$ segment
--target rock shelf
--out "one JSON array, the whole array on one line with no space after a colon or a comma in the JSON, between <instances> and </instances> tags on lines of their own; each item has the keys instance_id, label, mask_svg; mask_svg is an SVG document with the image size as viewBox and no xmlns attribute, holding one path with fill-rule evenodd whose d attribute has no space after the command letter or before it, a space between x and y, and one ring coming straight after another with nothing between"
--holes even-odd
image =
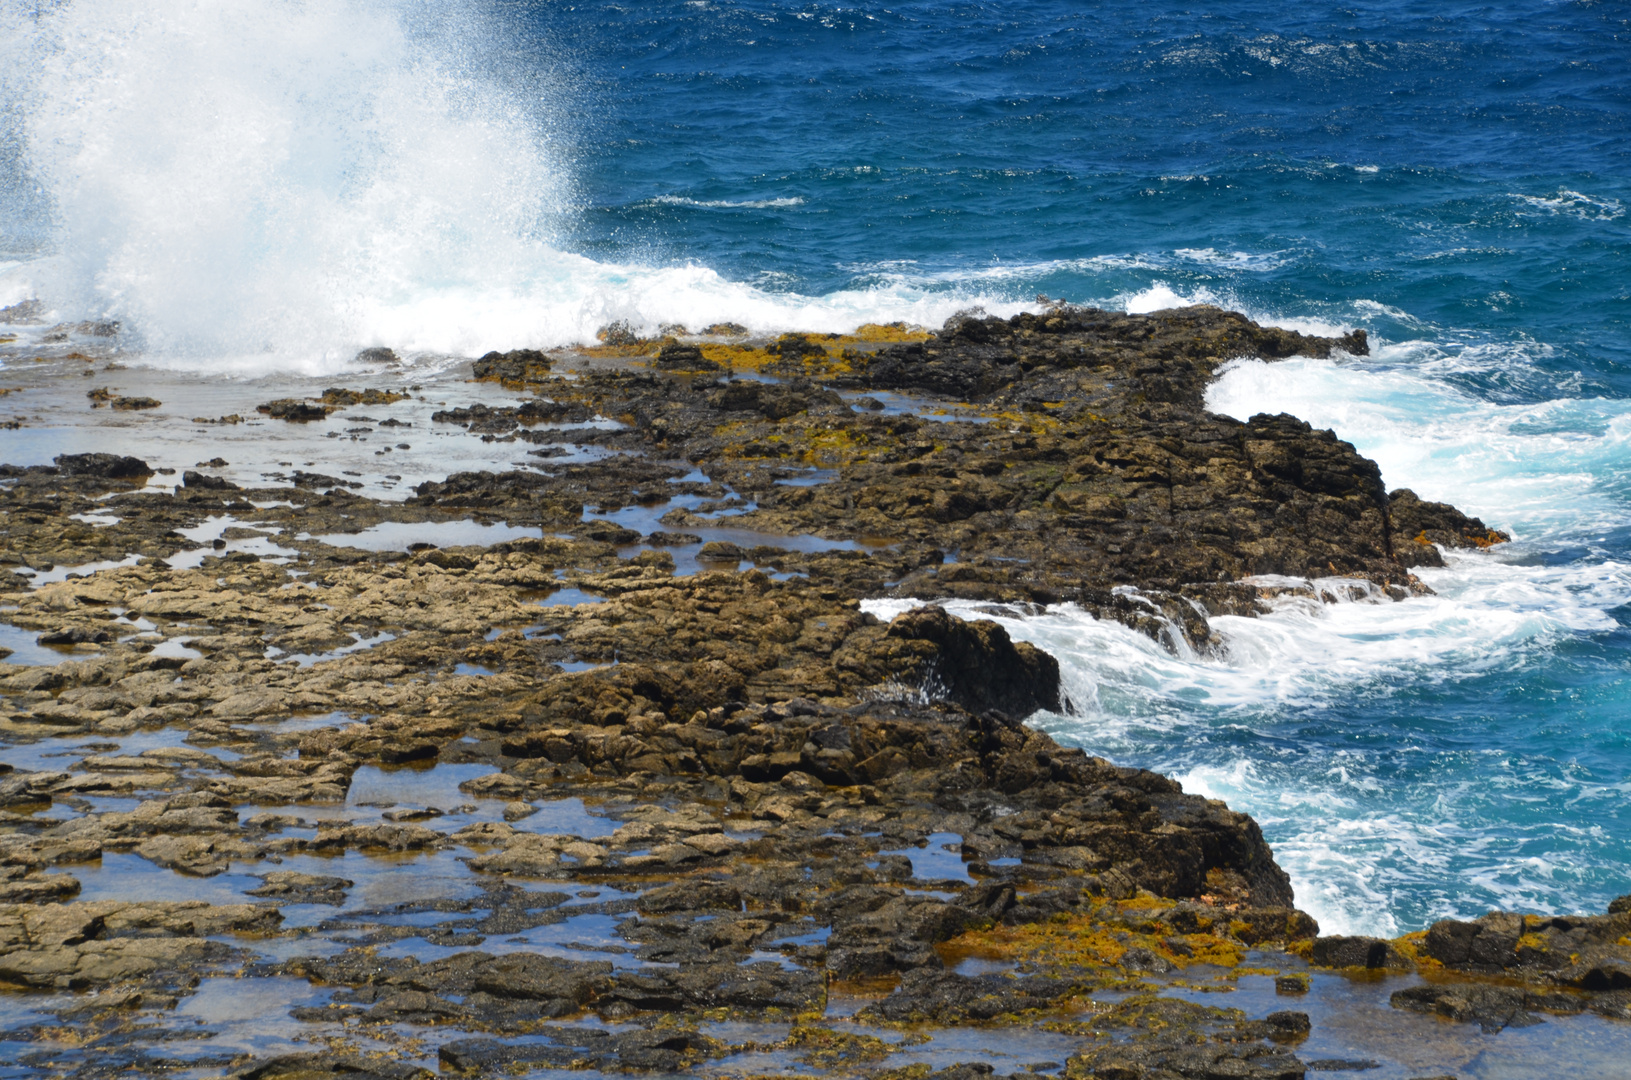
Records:
<instances>
[{"instance_id":1,"label":"rock shelf","mask_svg":"<svg viewBox=\"0 0 1631 1080\"><path fill-rule=\"evenodd\" d=\"M191 471L171 490L146 460L109 454L64 455L52 466L0 466L5 623L38 644L1 670L0 981L16 991L1 1039L28 1075L90 1077L124 1071L267 1078L583 1072L928 1077L1281 1078L1366 1065L1365 1044L1402 1078L1411 1056L1470 1062L1437 1028L1599 1024L1631 1017L1631 912L1557 919L1497 913L1389 941L1319 935L1254 821L1157 774L1086 755L1024 725L1034 712L1069 710L1056 661L989 621L954 618L932 600L974 600L1009 614L1067 601L1183 650L1217 648L1211 616L1261 614L1283 593L1395 603L1425 591L1411 570L1506 538L1450 507L1384 488L1378 468L1337 437L1282 414L1239 422L1204 411L1204 386L1232 358L1366 352L1366 337L1311 338L1207 307L1138 316L1062 307L1005 320L962 317L933 335L895 326L829 338L641 340L622 331L591 350L490 354L472 369L506 396L435 413L429 422L472 439L578 448L511 471L459 471L388 503L317 472L257 490ZM270 415L312 423L348 406L390 407L406 395L331 387L318 398L272 401ZM1379 978L1391 1045L1368 1043L1331 1003ZM882 596L925 601L885 624L860 606ZM436 546L414 535L498 542Z\"/></svg>"}]
</instances>

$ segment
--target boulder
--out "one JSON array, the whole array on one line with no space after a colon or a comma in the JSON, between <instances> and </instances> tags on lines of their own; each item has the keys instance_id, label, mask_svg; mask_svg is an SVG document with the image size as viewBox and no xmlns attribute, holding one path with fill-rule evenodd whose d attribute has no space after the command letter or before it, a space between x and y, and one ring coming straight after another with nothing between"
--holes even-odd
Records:
<instances>
[{"instance_id":1,"label":"boulder","mask_svg":"<svg viewBox=\"0 0 1631 1080\"><path fill-rule=\"evenodd\" d=\"M1408 970L1415 966L1386 940L1360 936L1328 936L1314 939L1309 957L1311 963L1322 967Z\"/></svg>"},{"instance_id":2,"label":"boulder","mask_svg":"<svg viewBox=\"0 0 1631 1080\"><path fill-rule=\"evenodd\" d=\"M58 455L54 460L59 471L65 476L126 480L144 479L155 471L144 461L135 457L102 453Z\"/></svg>"}]
</instances>

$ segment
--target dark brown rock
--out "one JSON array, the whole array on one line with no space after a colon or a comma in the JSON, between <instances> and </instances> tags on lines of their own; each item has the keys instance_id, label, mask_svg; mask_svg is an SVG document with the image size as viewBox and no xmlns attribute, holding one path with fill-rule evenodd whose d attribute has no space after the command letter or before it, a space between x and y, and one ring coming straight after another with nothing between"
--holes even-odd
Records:
<instances>
[{"instance_id":1,"label":"dark brown rock","mask_svg":"<svg viewBox=\"0 0 1631 1080\"><path fill-rule=\"evenodd\" d=\"M1042 709L1058 711L1061 707L1058 661L1027 643L1014 643L1002 626L990 621L965 622L936 607L924 607L896 617L876 642L870 661L893 681L919 689L930 700L948 700L976 713L994 709L1020 718Z\"/></svg>"},{"instance_id":2,"label":"dark brown rock","mask_svg":"<svg viewBox=\"0 0 1631 1080\"><path fill-rule=\"evenodd\" d=\"M100 453L59 455L53 460L61 473L66 476L127 480L141 479L152 474L154 470L144 461L134 457Z\"/></svg>"},{"instance_id":3,"label":"dark brown rock","mask_svg":"<svg viewBox=\"0 0 1631 1080\"><path fill-rule=\"evenodd\" d=\"M1390 1003L1396 1008L1432 1013L1457 1021L1478 1023L1486 1032L1495 1032L1507 1027L1532 1025L1541 1022L1526 1011L1526 992L1517 987L1470 984L1441 985L1430 984L1398 991L1391 995Z\"/></svg>"},{"instance_id":4,"label":"dark brown rock","mask_svg":"<svg viewBox=\"0 0 1631 1080\"><path fill-rule=\"evenodd\" d=\"M280 399L256 406L256 411L277 419L300 423L325 420L329 411L328 407L301 399Z\"/></svg>"},{"instance_id":5,"label":"dark brown rock","mask_svg":"<svg viewBox=\"0 0 1631 1080\"><path fill-rule=\"evenodd\" d=\"M669 370L700 371L720 371L720 364L705 358L700 348L694 345L676 343L663 346L656 358L655 363L657 367Z\"/></svg>"},{"instance_id":6,"label":"dark brown rock","mask_svg":"<svg viewBox=\"0 0 1631 1080\"><path fill-rule=\"evenodd\" d=\"M1433 545L1453 548L1485 548L1510 541L1509 534L1488 528L1480 519L1468 517L1448 504L1421 500L1411 489L1397 489L1388 495L1388 512L1395 539L1395 551L1406 565L1442 566L1442 559Z\"/></svg>"},{"instance_id":7,"label":"dark brown rock","mask_svg":"<svg viewBox=\"0 0 1631 1080\"><path fill-rule=\"evenodd\" d=\"M1340 968L1355 967L1371 969L1390 969L1407 970L1414 966L1386 940L1359 936L1334 936L1317 938L1309 955L1311 962L1319 966Z\"/></svg>"}]
</instances>

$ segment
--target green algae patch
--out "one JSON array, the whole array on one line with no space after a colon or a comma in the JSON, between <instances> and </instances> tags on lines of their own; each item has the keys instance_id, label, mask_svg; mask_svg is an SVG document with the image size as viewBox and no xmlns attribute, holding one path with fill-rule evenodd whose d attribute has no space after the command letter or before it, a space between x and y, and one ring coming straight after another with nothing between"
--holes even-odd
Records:
<instances>
[{"instance_id":1,"label":"green algae patch","mask_svg":"<svg viewBox=\"0 0 1631 1080\"><path fill-rule=\"evenodd\" d=\"M1116 1004L1095 1019L1100 1030L1131 1030L1153 1034L1166 1033L1193 1033L1211 1027L1237 1024L1247 1019L1246 1013L1239 1009L1205 1005L1150 993L1132 996Z\"/></svg>"},{"instance_id":2,"label":"green algae patch","mask_svg":"<svg viewBox=\"0 0 1631 1080\"><path fill-rule=\"evenodd\" d=\"M802 460L814 465L830 467L839 467L867 460L875 444L866 432L860 432L848 427L810 427L801 432L805 446L801 455Z\"/></svg>"},{"instance_id":3,"label":"green algae patch","mask_svg":"<svg viewBox=\"0 0 1631 1080\"><path fill-rule=\"evenodd\" d=\"M875 1063L884 1059L898 1048L875 1036L843 1032L819 1026L803 1026L794 1028L782 1045L786 1049L803 1051L798 1060L803 1064L824 1069Z\"/></svg>"},{"instance_id":4,"label":"green algae patch","mask_svg":"<svg viewBox=\"0 0 1631 1080\"><path fill-rule=\"evenodd\" d=\"M766 434L762 420L728 422L715 428L714 435L726 442L721 455L727 459L744 461L792 459L818 467L837 468L868 460L873 453L887 447L874 439L872 433L849 426L816 424L802 428L786 424Z\"/></svg>"}]
</instances>

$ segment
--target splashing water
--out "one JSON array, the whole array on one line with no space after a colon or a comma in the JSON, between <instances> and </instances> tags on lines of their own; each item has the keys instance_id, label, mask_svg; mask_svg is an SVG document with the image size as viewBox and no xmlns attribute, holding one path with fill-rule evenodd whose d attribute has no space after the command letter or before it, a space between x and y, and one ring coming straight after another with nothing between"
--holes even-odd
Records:
<instances>
[{"instance_id":1,"label":"splashing water","mask_svg":"<svg viewBox=\"0 0 1631 1080\"><path fill-rule=\"evenodd\" d=\"M555 241L559 221L575 204L558 104L567 96L530 49L524 70L505 57L499 20L466 4L365 0L319 5L270 0L130 5L112 0L74 0L34 11L5 9L7 144L26 148L13 168L10 212L28 201L45 255L9 268L0 302L39 295L58 319L119 319L150 362L218 371L333 370L363 346L386 345L401 351L468 354L520 345L549 346L592 340L596 328L619 319L640 326L730 318L757 328L849 329L886 309L891 315L938 323L963 304L956 297L850 292L819 298L769 294L693 264L661 267L599 262L561 251ZM797 206L803 200L782 198L763 206Z\"/></svg>"},{"instance_id":2,"label":"splashing water","mask_svg":"<svg viewBox=\"0 0 1631 1080\"><path fill-rule=\"evenodd\" d=\"M67 313L128 321L154 354L191 359L273 352L321 359L349 346L402 338L431 347L456 347L477 332L482 305L449 320L451 304L505 286L503 266L539 264L549 214L563 208L570 187L549 153L548 116L523 107L518 94L482 69L485 26L467 13L444 14L435 8L350 2L330 6L263 2L127 4L80 0L7 20L32 78L19 89L31 176L51 195L55 257L28 270L41 295Z\"/></svg>"}]
</instances>

